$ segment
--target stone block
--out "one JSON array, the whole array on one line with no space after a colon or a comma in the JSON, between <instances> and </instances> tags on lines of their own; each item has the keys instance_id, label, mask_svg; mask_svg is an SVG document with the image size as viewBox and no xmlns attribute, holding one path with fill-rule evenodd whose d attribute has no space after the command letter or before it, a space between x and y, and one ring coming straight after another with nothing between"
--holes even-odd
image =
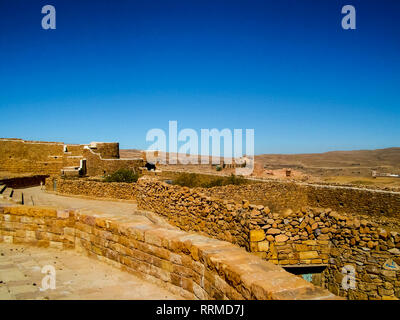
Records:
<instances>
[{"instance_id":1,"label":"stone block","mask_svg":"<svg viewBox=\"0 0 400 320\"><path fill-rule=\"evenodd\" d=\"M258 251L267 252L269 249L269 242L267 241L262 241L257 243L258 249Z\"/></svg>"},{"instance_id":2,"label":"stone block","mask_svg":"<svg viewBox=\"0 0 400 320\"><path fill-rule=\"evenodd\" d=\"M265 234L264 230L260 229L261 230L250 230L250 241L263 241L265 238Z\"/></svg>"},{"instance_id":3,"label":"stone block","mask_svg":"<svg viewBox=\"0 0 400 320\"><path fill-rule=\"evenodd\" d=\"M299 256L301 260L316 259L319 257L318 252L316 251L306 251L302 252L299 252Z\"/></svg>"}]
</instances>

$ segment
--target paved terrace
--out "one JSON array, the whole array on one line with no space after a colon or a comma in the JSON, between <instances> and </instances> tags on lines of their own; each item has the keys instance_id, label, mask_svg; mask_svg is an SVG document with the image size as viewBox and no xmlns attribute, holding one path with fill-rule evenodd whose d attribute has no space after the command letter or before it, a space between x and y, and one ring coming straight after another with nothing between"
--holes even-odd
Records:
<instances>
[{"instance_id":1,"label":"paved terrace","mask_svg":"<svg viewBox=\"0 0 400 320\"><path fill-rule=\"evenodd\" d=\"M19 190L23 191L25 204L39 206L53 206L66 209L86 209L97 212L102 215L107 216L113 216L117 215L120 217L129 217L129 219L134 219L138 222L148 222L147 217L132 214L137 211L137 206L135 202L131 201L119 201L95 200L82 197L64 196L53 193L49 193L39 187L24 188Z\"/></svg>"},{"instance_id":2,"label":"paved terrace","mask_svg":"<svg viewBox=\"0 0 400 320\"><path fill-rule=\"evenodd\" d=\"M23 189L27 206L6 206L0 214L0 225L4 231L0 248L0 294L3 299L146 299L244 299L340 299L329 292L285 271L281 268L263 260L230 243L176 229L158 220L155 214L138 211L134 202L94 200L62 196L45 192L38 187ZM38 290L44 275L39 271L44 264L57 266L58 288L53 292ZM73 250L59 251L65 244L97 258L88 258ZM32 244L48 243L50 248L34 248L28 245L19 246L14 243ZM75 210L69 211L55 210L46 206ZM122 272L117 266L134 271L130 273ZM174 294L164 291L168 287ZM102 261L113 262L109 266ZM30 202L33 198L34 206Z\"/></svg>"},{"instance_id":3,"label":"paved terrace","mask_svg":"<svg viewBox=\"0 0 400 320\"><path fill-rule=\"evenodd\" d=\"M140 299L184 299L156 285L141 279L130 273L124 272L117 268L70 250L65 251L49 248L38 248L12 244L0 243L0 300L29 299ZM62 196L45 192L38 187L23 188L26 204L32 205L32 199L35 206L52 206L68 209L78 209L83 212L90 210L95 212L99 216L123 222L153 223L145 215L135 214L137 207L135 203L127 201L112 201L94 200ZM56 269L56 290L40 291L42 278L46 275L41 272L43 265L53 265ZM1 199L1 203L9 203Z\"/></svg>"},{"instance_id":4,"label":"paved terrace","mask_svg":"<svg viewBox=\"0 0 400 320\"><path fill-rule=\"evenodd\" d=\"M143 280L130 273L124 272L105 263L100 262L82 255L72 250L62 251L50 248L43 248L1 243L0 248L0 300L29 299L49 300L60 299L88 299L92 300L103 299L139 299L143 300L158 299L183 299L166 290ZM45 265L52 265L56 271L56 289L41 290L42 279L47 275L41 272Z\"/></svg>"}]
</instances>

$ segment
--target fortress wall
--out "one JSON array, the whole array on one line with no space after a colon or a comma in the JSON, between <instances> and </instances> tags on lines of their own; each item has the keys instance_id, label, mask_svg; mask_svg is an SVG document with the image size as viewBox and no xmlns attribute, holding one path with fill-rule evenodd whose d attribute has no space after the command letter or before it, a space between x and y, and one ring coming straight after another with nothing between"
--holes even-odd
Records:
<instances>
[{"instance_id":1,"label":"fortress wall","mask_svg":"<svg viewBox=\"0 0 400 320\"><path fill-rule=\"evenodd\" d=\"M42 142L26 141L18 139L0 139L0 158L1 160L9 158L26 159L30 159L36 161L47 161L50 156L63 156L63 143L53 142Z\"/></svg>"},{"instance_id":2,"label":"fortress wall","mask_svg":"<svg viewBox=\"0 0 400 320\"><path fill-rule=\"evenodd\" d=\"M0 139L0 171L5 171L15 173L23 173L25 172L41 174L52 174L59 173L62 167L63 145L62 143L54 143L24 142L23 140L5 139Z\"/></svg>"},{"instance_id":3,"label":"fortress wall","mask_svg":"<svg viewBox=\"0 0 400 320\"><path fill-rule=\"evenodd\" d=\"M251 217L249 208L245 208L240 204L236 203L232 200L223 200L206 196L195 190L148 179L140 179L137 184L137 189L136 200L139 208L146 210L152 211L164 217L172 224L186 231L194 231L209 235L217 239L230 242L244 247L248 247L249 241L250 221Z\"/></svg>"},{"instance_id":4,"label":"fortress wall","mask_svg":"<svg viewBox=\"0 0 400 320\"><path fill-rule=\"evenodd\" d=\"M304 206L308 206L308 196L303 187L294 183L283 183L269 182L262 183L238 185L231 185L209 188L198 188L199 191L207 195L223 199L232 199L239 202L243 200L247 200L251 203L266 206L268 206L271 210L276 211L283 210L288 208L299 209Z\"/></svg>"},{"instance_id":5,"label":"fortress wall","mask_svg":"<svg viewBox=\"0 0 400 320\"><path fill-rule=\"evenodd\" d=\"M315 186L307 185L305 187L309 206L330 208L339 212L364 214L376 217L391 217L400 218L400 193L390 192L378 190L373 190L341 187Z\"/></svg>"},{"instance_id":6,"label":"fortress wall","mask_svg":"<svg viewBox=\"0 0 400 320\"><path fill-rule=\"evenodd\" d=\"M53 208L20 206L0 207L0 242L25 244L63 249L73 249L125 270L168 289L177 294L190 299L338 299L333 294L285 271L281 268L258 258L229 243L212 239L195 234L189 234L182 231L165 229L150 223L126 223L72 210L58 210Z\"/></svg>"}]
</instances>

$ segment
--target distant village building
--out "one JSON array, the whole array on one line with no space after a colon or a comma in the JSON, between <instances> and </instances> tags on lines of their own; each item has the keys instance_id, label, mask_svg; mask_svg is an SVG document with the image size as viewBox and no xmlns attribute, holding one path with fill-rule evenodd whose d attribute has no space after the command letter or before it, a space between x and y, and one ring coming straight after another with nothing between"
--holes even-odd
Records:
<instances>
[{"instance_id":1,"label":"distant village building","mask_svg":"<svg viewBox=\"0 0 400 320\"><path fill-rule=\"evenodd\" d=\"M400 174L384 173L379 173L375 170L372 170L371 173L373 178L380 177L391 177L400 178Z\"/></svg>"}]
</instances>

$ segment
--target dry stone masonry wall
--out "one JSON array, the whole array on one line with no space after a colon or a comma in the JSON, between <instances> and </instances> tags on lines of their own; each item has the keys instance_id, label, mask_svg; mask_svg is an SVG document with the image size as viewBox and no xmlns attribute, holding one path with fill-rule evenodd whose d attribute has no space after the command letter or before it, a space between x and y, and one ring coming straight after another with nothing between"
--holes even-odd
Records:
<instances>
[{"instance_id":1,"label":"dry stone masonry wall","mask_svg":"<svg viewBox=\"0 0 400 320\"><path fill-rule=\"evenodd\" d=\"M89 145L77 145L65 144L61 142L49 142L27 141L19 139L6 139L0 138L0 171L12 173L26 173L48 175L60 174L61 169L71 167L80 167L80 160L86 160L87 175L91 176L102 175L111 173L121 168L130 168L135 170L144 165L143 159L119 159L119 143L92 143Z\"/></svg>"},{"instance_id":2,"label":"dry stone masonry wall","mask_svg":"<svg viewBox=\"0 0 400 320\"><path fill-rule=\"evenodd\" d=\"M133 183L117 183L111 182L109 183L93 181L81 179L65 179L57 177L48 177L45 186L48 191L56 191L62 194L76 195L100 198L113 199L134 200L136 199L137 185Z\"/></svg>"},{"instance_id":3,"label":"dry stone masonry wall","mask_svg":"<svg viewBox=\"0 0 400 320\"><path fill-rule=\"evenodd\" d=\"M290 274L279 267L258 258L233 244L177 230L165 229L150 223L134 223L102 218L95 215L72 210L57 210L53 208L20 206L0 207L0 242L32 245L65 249L75 249L83 253L114 265L166 288L177 294L190 299L336 299L337 297L327 291L313 285L299 277Z\"/></svg>"},{"instance_id":4,"label":"dry stone masonry wall","mask_svg":"<svg viewBox=\"0 0 400 320\"><path fill-rule=\"evenodd\" d=\"M258 204L270 207L273 211L283 210L290 208L297 210L305 206L329 208L338 212L348 213L363 214L380 217L400 217L400 192L394 192L379 190L360 189L352 187L317 185L277 181L268 181L260 183L236 186L231 185L219 187L198 189L203 193L207 195L224 199L232 199L239 201L246 199L254 204Z\"/></svg>"},{"instance_id":5,"label":"dry stone masonry wall","mask_svg":"<svg viewBox=\"0 0 400 320\"><path fill-rule=\"evenodd\" d=\"M260 212L257 221L258 230L250 230L250 250L272 262L283 266L308 265L325 265L321 284L335 294L348 297L352 299L379 299L400 298L400 233L385 229L374 223L349 216L342 215L330 209L312 208L304 208L295 212L287 210L282 214L270 213L266 216ZM354 271L355 288L345 288L342 284L343 278L346 274L343 270Z\"/></svg>"}]
</instances>

